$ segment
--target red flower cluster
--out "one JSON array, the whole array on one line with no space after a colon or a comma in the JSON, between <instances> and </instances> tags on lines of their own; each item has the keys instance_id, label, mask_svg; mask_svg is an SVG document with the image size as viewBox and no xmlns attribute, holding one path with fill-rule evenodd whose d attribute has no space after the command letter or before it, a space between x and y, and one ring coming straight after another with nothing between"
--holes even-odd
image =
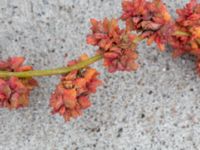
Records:
<instances>
[{"instance_id":1,"label":"red flower cluster","mask_svg":"<svg viewBox=\"0 0 200 150\"><path fill-rule=\"evenodd\" d=\"M134 43L134 40L138 37L125 30L121 30L118 25L118 21L115 19L109 20L106 18L102 21L98 21L94 19L91 19L92 28L91 26L92 34L87 35L87 43L92 45L94 46L98 46L99 48L97 52L103 55L104 57L104 66L107 67L109 72L122 71L129 71L136 70L138 66L135 62L137 58L137 54L135 51L136 47L136 43Z\"/></svg>"},{"instance_id":2,"label":"red flower cluster","mask_svg":"<svg viewBox=\"0 0 200 150\"><path fill-rule=\"evenodd\" d=\"M151 2L144 0L124 0L122 3L123 13L121 17L122 20L126 21L126 24L127 30L134 30L138 32L141 32L141 36L148 39L147 44L150 45L153 41L157 43L158 47L162 50L164 50L165 46L163 46L167 43L170 36L173 30L173 26L174 24L169 13L168 12L165 5L160 1L162 0L154 0Z\"/></svg>"},{"instance_id":3,"label":"red flower cluster","mask_svg":"<svg viewBox=\"0 0 200 150\"><path fill-rule=\"evenodd\" d=\"M196 0L191 0L190 3L187 4L185 8L181 9L178 9L177 12L179 16L176 20L176 31L174 35L172 37L170 41L171 46L175 49L172 56L177 57L187 53L193 55L197 58L197 72L200 73L200 4L196 2L198 1Z\"/></svg>"},{"instance_id":4,"label":"red flower cluster","mask_svg":"<svg viewBox=\"0 0 200 150\"><path fill-rule=\"evenodd\" d=\"M170 42L170 43L175 50L173 54L175 58L176 57L179 56L183 54L188 53L197 56L199 59L200 55L200 4L198 4L196 0L191 0L191 2L187 4L185 8L181 9L178 9L177 12L179 16L176 21L176 31L177 31L173 37L172 35L172 39Z\"/></svg>"},{"instance_id":5,"label":"red flower cluster","mask_svg":"<svg viewBox=\"0 0 200 150\"><path fill-rule=\"evenodd\" d=\"M137 43L143 39L147 39L147 44L149 45L155 42L161 50L164 50L165 44L169 43L175 50L172 54L176 57L186 53L194 55L197 59L197 69L200 74L200 5L196 0L192 0L187 4L185 8L176 10L179 16L174 22L172 19L164 4L161 0L123 0L122 5L123 13L120 19L113 19L110 20L106 18L102 21L91 19L91 32L87 37L87 43L94 46L97 46L97 53L102 55L98 55L89 59L87 55L82 55L79 59L70 61L67 66L71 68L64 69L65 73L71 69L74 70L69 73L62 75L61 80L52 94L50 100L53 115L57 113L64 117L65 121L68 121L72 118L76 118L82 114L82 111L91 106L91 103L89 99L90 94L95 93L98 86L102 84L101 80L98 79L99 73L94 69L86 65L91 64L103 57L105 66L109 72L124 71L132 71L137 69L138 64L135 62L138 56L136 51ZM10 76L10 72L23 72L33 70L32 66L24 66L24 57L14 57L9 59L6 61L0 61L0 71L8 71L0 74L5 77L5 78L0 77L0 107L6 107L10 109L18 109L16 108L27 106L29 102L29 94L34 87L38 85L36 80L32 78L22 78L14 77L6 78ZM33 72L35 76L54 75L63 72L63 68L59 69L37 71ZM121 19L126 22L126 29L121 29L117 21ZM27 74L19 73L24 77L33 76L32 72ZM133 34L133 31L137 31L140 35ZM16 73L15 76L20 75Z\"/></svg>"},{"instance_id":6,"label":"red flower cluster","mask_svg":"<svg viewBox=\"0 0 200 150\"><path fill-rule=\"evenodd\" d=\"M0 78L0 107L6 107L10 109L16 109L20 107L23 107L28 106L29 102L29 96L31 89L32 91L34 87L38 85L36 80L35 80L32 78L28 78L24 79L15 77L12 77L8 79L6 78ZM22 57L12 57L14 58L10 58L6 61L0 61L0 70L3 71L20 72L33 70L31 66L23 66L23 63L25 59Z\"/></svg>"},{"instance_id":7,"label":"red flower cluster","mask_svg":"<svg viewBox=\"0 0 200 150\"><path fill-rule=\"evenodd\" d=\"M56 90L55 91L52 95L50 101L50 106L53 108L52 113L58 113L64 117L65 121L69 121L71 117L75 118L81 115L82 114L82 110L87 108L91 106L91 102L89 100L89 95L96 92L96 88L100 85L101 85L101 81L97 78L99 74L96 70L89 67L88 67L81 70L77 70L73 71L66 75L62 75L61 81L57 86ZM69 66L73 65L81 61L88 59L88 55L82 55L77 62L76 60L70 62L68 65Z\"/></svg>"}]
</instances>

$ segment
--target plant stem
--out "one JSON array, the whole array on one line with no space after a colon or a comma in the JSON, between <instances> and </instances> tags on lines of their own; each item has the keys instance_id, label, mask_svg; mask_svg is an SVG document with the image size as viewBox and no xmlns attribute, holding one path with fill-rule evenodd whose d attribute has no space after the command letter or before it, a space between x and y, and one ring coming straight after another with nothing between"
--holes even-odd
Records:
<instances>
[{"instance_id":1,"label":"plant stem","mask_svg":"<svg viewBox=\"0 0 200 150\"><path fill-rule=\"evenodd\" d=\"M172 35L183 36L190 36L190 34L186 32L182 31L177 31Z\"/></svg>"},{"instance_id":2,"label":"plant stem","mask_svg":"<svg viewBox=\"0 0 200 150\"><path fill-rule=\"evenodd\" d=\"M69 67L53 69L49 70L37 70L22 72L14 72L0 71L0 77L11 77L13 76L21 78L25 78L37 76L39 77L40 76L49 76L61 74L65 74L75 70L78 70L86 67L96 62L101 59L102 59L102 56L100 55L96 55L84 61L78 63Z\"/></svg>"},{"instance_id":3,"label":"plant stem","mask_svg":"<svg viewBox=\"0 0 200 150\"><path fill-rule=\"evenodd\" d=\"M177 31L172 35L183 36L192 36L188 33L183 31ZM200 43L200 39L198 37L196 40L198 43L199 45Z\"/></svg>"},{"instance_id":4,"label":"plant stem","mask_svg":"<svg viewBox=\"0 0 200 150\"><path fill-rule=\"evenodd\" d=\"M136 37L133 41L134 44L136 44L144 39L141 35L140 35Z\"/></svg>"}]
</instances>

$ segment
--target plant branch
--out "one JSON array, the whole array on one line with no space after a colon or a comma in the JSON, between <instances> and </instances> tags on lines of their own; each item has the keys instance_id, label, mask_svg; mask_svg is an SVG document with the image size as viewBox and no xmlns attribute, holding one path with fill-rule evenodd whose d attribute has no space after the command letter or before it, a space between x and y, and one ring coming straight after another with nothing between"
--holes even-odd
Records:
<instances>
[{"instance_id":1,"label":"plant branch","mask_svg":"<svg viewBox=\"0 0 200 150\"><path fill-rule=\"evenodd\" d=\"M177 31L172 35L183 36L190 36L190 34L186 32L182 31Z\"/></svg>"},{"instance_id":2,"label":"plant branch","mask_svg":"<svg viewBox=\"0 0 200 150\"><path fill-rule=\"evenodd\" d=\"M143 35L140 35L136 37L133 41L134 44L136 44L141 41L145 39L141 36Z\"/></svg>"},{"instance_id":3,"label":"plant branch","mask_svg":"<svg viewBox=\"0 0 200 150\"><path fill-rule=\"evenodd\" d=\"M0 71L0 77L11 77L13 76L21 78L25 78L37 76L37 77L42 76L49 76L61 74L65 74L70 72L74 70L78 70L86 67L96 62L101 59L102 59L102 56L100 55L96 55L84 61L78 63L69 67L61 68L52 69L48 70L37 70L22 72L14 72Z\"/></svg>"}]
</instances>

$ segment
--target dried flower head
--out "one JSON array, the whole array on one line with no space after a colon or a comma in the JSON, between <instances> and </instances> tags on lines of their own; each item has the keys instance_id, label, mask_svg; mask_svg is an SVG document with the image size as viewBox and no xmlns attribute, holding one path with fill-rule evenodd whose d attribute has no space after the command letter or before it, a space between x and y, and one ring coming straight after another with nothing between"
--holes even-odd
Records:
<instances>
[{"instance_id":1,"label":"dried flower head","mask_svg":"<svg viewBox=\"0 0 200 150\"><path fill-rule=\"evenodd\" d=\"M58 113L62 116L64 117L65 121L69 121L71 117L76 118L82 114L82 110L83 110L91 106L91 102L89 101L89 97L91 93L95 93L98 86L101 85L101 81L97 78L99 74L96 70L89 67L88 67L81 70L77 70L73 71L68 74L62 76L60 82L57 86L55 91L52 95L50 101L50 106L53 108L52 113ZM75 64L81 61L88 59L88 55L83 55L78 59L80 60L74 60L70 62L69 62L68 66L74 65Z\"/></svg>"},{"instance_id":2,"label":"dried flower head","mask_svg":"<svg viewBox=\"0 0 200 150\"><path fill-rule=\"evenodd\" d=\"M129 32L129 31L119 29L118 20L115 19L109 20L106 18L102 21L98 21L94 19L91 19L92 28L91 26L92 34L87 35L87 43L93 45L93 46L97 46L100 48L96 51L104 56L104 66L107 67L109 72L122 71L129 71L136 70L138 66L135 62L137 58L137 54L135 51L136 47L136 43L134 43L134 41L137 37Z\"/></svg>"},{"instance_id":3,"label":"dried flower head","mask_svg":"<svg viewBox=\"0 0 200 150\"><path fill-rule=\"evenodd\" d=\"M164 46L167 42L173 30L173 26L174 24L169 13L166 8L166 7L161 0L154 0L151 2L144 0L123 0L122 4L123 12L122 16L121 17L122 20L126 21L126 24L127 30L134 30L138 32L141 32L141 36L148 39L147 44L150 45L153 41L157 43L158 47L162 50L164 50L165 46Z\"/></svg>"},{"instance_id":4,"label":"dried flower head","mask_svg":"<svg viewBox=\"0 0 200 150\"><path fill-rule=\"evenodd\" d=\"M34 87L38 85L36 80L32 78L22 78L12 77L10 78L0 78L0 107L5 107L11 109L16 109L22 107L28 106L29 102L29 96L31 89L32 91ZM0 70L3 71L9 71L13 72L28 71L32 70L32 67L30 66L23 66L24 60L26 60L22 57L14 57L10 58L6 61L0 61Z\"/></svg>"},{"instance_id":5,"label":"dried flower head","mask_svg":"<svg viewBox=\"0 0 200 150\"><path fill-rule=\"evenodd\" d=\"M179 16L176 20L176 30L177 32L173 35L171 40L170 43L175 50L173 54L174 57L176 57L186 53L188 53L199 57L200 55L200 4L198 4L196 0L191 0L190 3L187 4L185 8L181 9L178 9L177 12Z\"/></svg>"},{"instance_id":6,"label":"dried flower head","mask_svg":"<svg viewBox=\"0 0 200 150\"><path fill-rule=\"evenodd\" d=\"M198 1L196 0L192 0L182 9L177 9L177 13L179 17L176 20L176 30L175 34L173 34L170 40L170 45L174 48L173 55L175 57L182 56L180 55L186 54L190 54L196 57L197 61L197 72L200 73L200 28L200 4L196 2Z\"/></svg>"}]
</instances>

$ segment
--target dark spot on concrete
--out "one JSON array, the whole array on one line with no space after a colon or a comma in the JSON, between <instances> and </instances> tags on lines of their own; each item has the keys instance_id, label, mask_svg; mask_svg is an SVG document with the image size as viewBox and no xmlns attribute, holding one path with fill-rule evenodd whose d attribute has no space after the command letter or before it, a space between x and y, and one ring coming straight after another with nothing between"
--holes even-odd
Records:
<instances>
[{"instance_id":1,"label":"dark spot on concrete","mask_svg":"<svg viewBox=\"0 0 200 150\"><path fill-rule=\"evenodd\" d=\"M91 129L92 132L98 132L96 133L100 132L101 129L98 127L96 128Z\"/></svg>"},{"instance_id":2,"label":"dark spot on concrete","mask_svg":"<svg viewBox=\"0 0 200 150\"><path fill-rule=\"evenodd\" d=\"M63 6L59 6L59 10L62 10L63 8Z\"/></svg>"},{"instance_id":3,"label":"dark spot on concrete","mask_svg":"<svg viewBox=\"0 0 200 150\"><path fill-rule=\"evenodd\" d=\"M192 88L190 88L190 91L193 92L195 90Z\"/></svg>"},{"instance_id":4,"label":"dark spot on concrete","mask_svg":"<svg viewBox=\"0 0 200 150\"><path fill-rule=\"evenodd\" d=\"M158 60L157 56L154 56L153 61L155 62L159 61Z\"/></svg>"},{"instance_id":5,"label":"dark spot on concrete","mask_svg":"<svg viewBox=\"0 0 200 150\"><path fill-rule=\"evenodd\" d=\"M65 52L64 57L68 57L68 54L66 53Z\"/></svg>"},{"instance_id":6,"label":"dark spot on concrete","mask_svg":"<svg viewBox=\"0 0 200 150\"><path fill-rule=\"evenodd\" d=\"M168 63L166 65L166 70L169 71L170 69L170 67Z\"/></svg>"},{"instance_id":7,"label":"dark spot on concrete","mask_svg":"<svg viewBox=\"0 0 200 150\"><path fill-rule=\"evenodd\" d=\"M151 89L148 93L149 95L153 94L153 91Z\"/></svg>"},{"instance_id":8,"label":"dark spot on concrete","mask_svg":"<svg viewBox=\"0 0 200 150\"><path fill-rule=\"evenodd\" d=\"M118 138L121 137L122 131L123 133L123 128L119 128L117 136Z\"/></svg>"},{"instance_id":9,"label":"dark spot on concrete","mask_svg":"<svg viewBox=\"0 0 200 150\"><path fill-rule=\"evenodd\" d=\"M51 53L54 53L55 51L55 49L50 50Z\"/></svg>"},{"instance_id":10,"label":"dark spot on concrete","mask_svg":"<svg viewBox=\"0 0 200 150\"><path fill-rule=\"evenodd\" d=\"M141 114L141 118L145 118L145 114Z\"/></svg>"}]
</instances>

